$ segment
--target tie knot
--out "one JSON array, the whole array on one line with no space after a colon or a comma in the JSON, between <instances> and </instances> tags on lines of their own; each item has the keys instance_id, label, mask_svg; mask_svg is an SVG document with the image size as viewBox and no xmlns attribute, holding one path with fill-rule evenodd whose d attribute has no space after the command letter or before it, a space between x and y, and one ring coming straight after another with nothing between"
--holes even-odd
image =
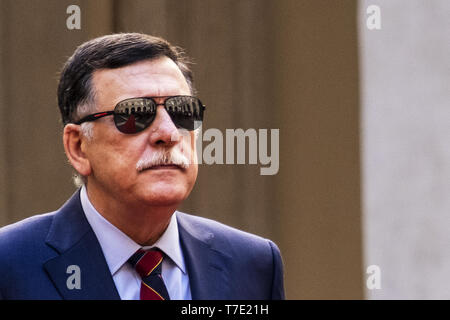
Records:
<instances>
[{"instance_id":1,"label":"tie knot","mask_svg":"<svg viewBox=\"0 0 450 320\"><path fill-rule=\"evenodd\" d=\"M147 251L140 249L128 260L142 278L144 278L152 274L161 274L161 263L163 259L163 254L160 250L156 249L151 250Z\"/></svg>"}]
</instances>

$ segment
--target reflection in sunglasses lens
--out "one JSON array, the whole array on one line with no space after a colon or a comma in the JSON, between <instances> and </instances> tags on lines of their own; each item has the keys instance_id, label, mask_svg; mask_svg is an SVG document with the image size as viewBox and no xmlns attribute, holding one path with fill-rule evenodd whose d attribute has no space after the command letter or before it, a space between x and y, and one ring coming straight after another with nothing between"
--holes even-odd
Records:
<instances>
[{"instance_id":1,"label":"reflection in sunglasses lens","mask_svg":"<svg viewBox=\"0 0 450 320\"><path fill-rule=\"evenodd\" d=\"M133 98L122 101L116 106L114 118L115 124L119 131L128 134L137 133L147 128L153 121L156 115L157 105L151 98ZM203 109L201 103L197 98L188 96L178 96L168 98L165 102L165 108L176 126L188 130L194 130L200 125L203 118Z\"/></svg>"}]
</instances>

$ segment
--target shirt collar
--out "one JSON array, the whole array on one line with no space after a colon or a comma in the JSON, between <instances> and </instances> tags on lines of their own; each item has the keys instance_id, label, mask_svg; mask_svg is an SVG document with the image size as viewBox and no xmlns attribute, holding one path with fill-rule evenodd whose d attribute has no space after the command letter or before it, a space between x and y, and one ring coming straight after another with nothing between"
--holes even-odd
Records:
<instances>
[{"instance_id":1,"label":"shirt collar","mask_svg":"<svg viewBox=\"0 0 450 320\"><path fill-rule=\"evenodd\" d=\"M179 240L178 226L176 213L173 214L167 228L160 238L151 246L142 247L103 217L94 207L87 196L87 191L84 184L81 189L80 196L82 207L88 221L97 237L112 275L114 275L131 256L140 248L147 250L154 247L158 248L166 254L177 266L185 274L186 270Z\"/></svg>"}]
</instances>

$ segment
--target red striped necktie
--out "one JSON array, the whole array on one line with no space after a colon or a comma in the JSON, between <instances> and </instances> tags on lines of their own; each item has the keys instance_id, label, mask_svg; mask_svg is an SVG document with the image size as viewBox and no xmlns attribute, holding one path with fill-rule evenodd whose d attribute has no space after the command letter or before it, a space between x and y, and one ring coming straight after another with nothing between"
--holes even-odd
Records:
<instances>
[{"instance_id":1,"label":"red striped necktie","mask_svg":"<svg viewBox=\"0 0 450 320\"><path fill-rule=\"evenodd\" d=\"M170 298L163 280L161 273L163 257L163 253L157 249L146 251L140 249L128 260L141 277L142 281L141 280L140 299L143 300L170 300Z\"/></svg>"}]
</instances>

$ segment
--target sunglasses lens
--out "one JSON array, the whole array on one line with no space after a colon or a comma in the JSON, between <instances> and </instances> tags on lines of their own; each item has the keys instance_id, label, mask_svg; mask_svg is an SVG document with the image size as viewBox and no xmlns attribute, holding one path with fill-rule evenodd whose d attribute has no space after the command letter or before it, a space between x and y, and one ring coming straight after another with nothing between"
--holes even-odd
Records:
<instances>
[{"instance_id":1,"label":"sunglasses lens","mask_svg":"<svg viewBox=\"0 0 450 320\"><path fill-rule=\"evenodd\" d=\"M132 134L140 132L147 128L151 124L154 119L156 115L156 105L153 101L149 99L137 98L128 99L121 102L115 107L114 122L119 131L126 134Z\"/></svg>"},{"instance_id":2,"label":"sunglasses lens","mask_svg":"<svg viewBox=\"0 0 450 320\"><path fill-rule=\"evenodd\" d=\"M200 100L197 98L189 96L176 96L167 99L165 105L166 105L166 109L175 125L178 127L183 128L190 131L197 129L202 124L203 116L203 106Z\"/></svg>"},{"instance_id":3,"label":"sunglasses lens","mask_svg":"<svg viewBox=\"0 0 450 320\"><path fill-rule=\"evenodd\" d=\"M126 134L132 134L140 132L146 129L152 123L156 116L157 109L157 105L151 98L132 98L123 101L117 104L114 111L114 122L119 131ZM198 98L189 96L175 96L168 98L165 102L165 108L175 125L179 128L183 128L190 131L194 130L201 126L203 118L204 107Z\"/></svg>"}]
</instances>

